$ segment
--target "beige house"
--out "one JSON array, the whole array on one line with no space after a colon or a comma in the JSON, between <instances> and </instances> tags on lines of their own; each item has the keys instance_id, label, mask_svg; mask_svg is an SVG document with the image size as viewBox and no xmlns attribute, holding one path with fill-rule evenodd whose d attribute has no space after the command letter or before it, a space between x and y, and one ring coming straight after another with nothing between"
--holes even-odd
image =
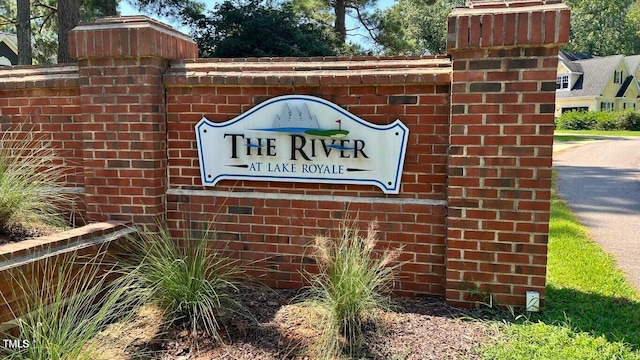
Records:
<instances>
[{"instance_id":1,"label":"beige house","mask_svg":"<svg viewBox=\"0 0 640 360\"><path fill-rule=\"evenodd\" d=\"M0 66L7 66L16 65L18 62L18 56L17 39L16 35L8 33L0 32Z\"/></svg>"},{"instance_id":2,"label":"beige house","mask_svg":"<svg viewBox=\"0 0 640 360\"><path fill-rule=\"evenodd\" d=\"M640 73L640 55L630 56L617 55L604 57L586 57L561 51L559 57L556 86L556 100L555 117L559 116L564 112L574 110L610 111L630 109L640 109L640 87L637 80Z\"/></svg>"}]
</instances>

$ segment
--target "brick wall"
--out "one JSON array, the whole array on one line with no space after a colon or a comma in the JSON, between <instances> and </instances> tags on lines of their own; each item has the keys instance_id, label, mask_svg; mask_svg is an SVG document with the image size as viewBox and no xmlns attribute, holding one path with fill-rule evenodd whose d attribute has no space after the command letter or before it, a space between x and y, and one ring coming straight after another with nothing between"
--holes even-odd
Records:
<instances>
[{"instance_id":1,"label":"brick wall","mask_svg":"<svg viewBox=\"0 0 640 360\"><path fill-rule=\"evenodd\" d=\"M78 268L84 265L79 259L89 262L115 255L119 256L122 251L117 248L126 242L128 237L133 235L134 231L129 225L123 222L111 221L112 222L95 223L58 233L16 243L12 243L0 246L0 293L2 297L0 301L0 332L14 325L6 322L11 322L24 311L24 303L32 305L34 293L29 293L31 297L24 298L24 290L36 291L46 284L52 288L56 285L58 280L53 275L57 273L55 266L63 261L67 267L75 260ZM37 274L47 273L49 277L43 278Z\"/></svg>"},{"instance_id":2,"label":"brick wall","mask_svg":"<svg viewBox=\"0 0 640 360\"><path fill-rule=\"evenodd\" d=\"M141 224L152 224L164 219L167 163L165 99L162 77L170 59L196 57L197 48L191 39L165 25L147 18L134 16L122 18L103 18L92 24L78 26L70 34L71 57L78 59L84 149L83 155L87 217L88 221L103 221L108 219L125 220Z\"/></svg>"},{"instance_id":3,"label":"brick wall","mask_svg":"<svg viewBox=\"0 0 640 360\"><path fill-rule=\"evenodd\" d=\"M398 291L444 295L445 208L445 192L448 131L450 61L443 56L418 58L307 59L302 62L298 59L223 61L195 61L174 63L166 74L169 160L168 218L175 229L193 226L182 219L193 221L215 221L220 238L232 241L231 246L243 260L259 261L260 268L267 269L262 278L267 284L278 287L300 287L302 283L300 272L308 260L302 258L314 236L337 228L343 218L359 218L361 230L366 230L366 222L377 219L381 230L382 246L405 247L401 259L407 262ZM211 188L204 188L201 184L194 130L196 122L204 116L216 122L229 120L267 99L283 94L303 94L317 96L333 102L365 120L378 124L389 124L400 118L410 129L409 139L400 195L389 197L373 186L235 181L226 180Z\"/></svg>"},{"instance_id":4,"label":"brick wall","mask_svg":"<svg viewBox=\"0 0 640 360\"><path fill-rule=\"evenodd\" d=\"M0 131L34 132L37 139L43 142L49 142L56 150L68 171L64 180L70 193L76 194L77 199L75 212L79 223L83 223L84 205L83 146L83 137L80 118L81 114L78 80L78 66L66 64L52 67L37 67L25 66L15 67L10 70L0 70Z\"/></svg>"},{"instance_id":5,"label":"brick wall","mask_svg":"<svg viewBox=\"0 0 640 360\"><path fill-rule=\"evenodd\" d=\"M448 56L346 58L194 60L197 50L192 40L164 25L144 17L105 18L93 24L82 24L71 33L71 52L78 60L77 66L0 70L0 113L2 124L27 122L51 138L73 168L66 181L85 199L88 221L123 220L149 225L165 219L176 235L214 222L219 239L228 240L231 254L254 264L254 274L274 287L299 287L303 281L300 270L314 270L307 246L314 236L334 231L343 219L357 219L362 230L374 218L379 221L382 246L405 247L400 261L405 261L397 288L398 293L444 295L452 304L469 305L478 290L492 295L500 303L524 306L524 291L537 290L544 299L550 184L555 70L558 46L567 41L568 9L555 1L473 1L470 8L456 9L449 18ZM387 196L374 186L241 181L223 181L212 187L201 185L194 126L203 116L216 123L228 120L271 98L289 93L321 97L374 124L388 124L399 118L410 130L400 194Z\"/></svg>"},{"instance_id":6,"label":"brick wall","mask_svg":"<svg viewBox=\"0 0 640 360\"><path fill-rule=\"evenodd\" d=\"M527 1L506 1L499 4L489 2L463 9L457 9L449 16L448 47L453 63L450 149L449 154L447 252L447 298L451 303L462 304L489 294L500 304L522 304L527 290L538 291L544 303L554 121L555 85L558 45L568 42L569 9L555 1Z\"/></svg>"}]
</instances>

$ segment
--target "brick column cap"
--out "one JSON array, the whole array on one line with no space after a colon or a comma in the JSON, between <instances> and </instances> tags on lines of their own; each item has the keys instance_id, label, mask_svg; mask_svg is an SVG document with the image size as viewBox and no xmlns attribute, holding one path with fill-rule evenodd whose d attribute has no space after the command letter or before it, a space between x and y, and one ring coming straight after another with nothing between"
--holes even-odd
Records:
<instances>
[{"instance_id":1,"label":"brick column cap","mask_svg":"<svg viewBox=\"0 0 640 360\"><path fill-rule=\"evenodd\" d=\"M98 18L94 23L82 23L70 32L70 52L72 57L78 59L114 57L158 57L170 60L179 59L196 59L198 52L197 45L189 36L169 26L146 16L136 15L134 16L119 16Z\"/></svg>"},{"instance_id":2,"label":"brick column cap","mask_svg":"<svg viewBox=\"0 0 640 360\"><path fill-rule=\"evenodd\" d=\"M488 48L495 49L521 47L560 47L569 42L570 9L563 3L557 0L521 0L517 1L497 0L477 0L471 2L469 6L454 9L448 18L447 48L449 52Z\"/></svg>"}]
</instances>

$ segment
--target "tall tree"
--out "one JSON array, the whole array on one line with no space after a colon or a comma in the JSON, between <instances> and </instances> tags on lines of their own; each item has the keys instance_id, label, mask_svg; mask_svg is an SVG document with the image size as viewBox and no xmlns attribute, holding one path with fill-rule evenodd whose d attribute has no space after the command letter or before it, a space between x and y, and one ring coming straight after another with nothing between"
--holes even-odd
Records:
<instances>
[{"instance_id":1,"label":"tall tree","mask_svg":"<svg viewBox=\"0 0 640 360\"><path fill-rule=\"evenodd\" d=\"M296 56L303 57L312 56L335 55L335 48L337 43L330 33L296 14L291 5L286 3L277 7L272 4L264 3L260 0L251 0L242 4L226 1L216 6L209 16L202 15L194 20L192 34L198 45L202 57L253 57Z\"/></svg>"},{"instance_id":2,"label":"tall tree","mask_svg":"<svg viewBox=\"0 0 640 360\"><path fill-rule=\"evenodd\" d=\"M16 24L18 47L18 64L23 65L32 65L32 49L31 38L32 34L31 27L31 9L30 0L17 0L17 13Z\"/></svg>"},{"instance_id":3,"label":"tall tree","mask_svg":"<svg viewBox=\"0 0 640 360\"><path fill-rule=\"evenodd\" d=\"M337 37L343 44L347 44L347 37L350 31L347 27L347 18L350 17L354 19L365 27L366 31L371 32L374 27L371 19L377 0L292 0L293 8L304 16L323 25L331 25Z\"/></svg>"},{"instance_id":4,"label":"tall tree","mask_svg":"<svg viewBox=\"0 0 640 360\"><path fill-rule=\"evenodd\" d=\"M632 55L637 49L634 45L638 43L638 36L634 30L634 26L629 21L628 14L636 0L565 0L572 10L570 41L566 48L570 51L600 56L619 54Z\"/></svg>"},{"instance_id":5,"label":"tall tree","mask_svg":"<svg viewBox=\"0 0 640 360\"><path fill-rule=\"evenodd\" d=\"M58 0L57 14L58 22L58 63L64 63L71 62L74 60L70 57L69 48L68 35L71 30L78 25L80 18L80 0Z\"/></svg>"},{"instance_id":6,"label":"tall tree","mask_svg":"<svg viewBox=\"0 0 640 360\"><path fill-rule=\"evenodd\" d=\"M138 8L138 10L160 15L161 16L166 17L174 21L178 21L185 25L191 22L193 18L196 18L202 14L205 8L204 3L196 0L129 0L128 2L133 6Z\"/></svg>"},{"instance_id":7,"label":"tall tree","mask_svg":"<svg viewBox=\"0 0 640 360\"><path fill-rule=\"evenodd\" d=\"M31 30L30 43L32 47L33 62L39 64L47 64L56 62L59 48L59 35L58 0L31 0L30 21ZM80 21L92 21L98 17L113 15L117 15L117 8L120 0L75 0L76 4L72 4L75 8L79 3ZM30 23L26 21L18 21L16 4L23 0L0 0L0 31L4 31L17 34L17 25L25 25ZM68 49L67 36L62 34L64 49ZM62 58L61 62L71 61L67 58ZM19 49L27 47L19 45ZM66 26L72 28L70 24Z\"/></svg>"},{"instance_id":8,"label":"tall tree","mask_svg":"<svg viewBox=\"0 0 640 360\"><path fill-rule=\"evenodd\" d=\"M383 53L389 54L402 55L441 54L446 53L446 30L448 14L457 6L465 5L465 0L398 0L393 6L381 12L376 13L374 18L377 23L374 39Z\"/></svg>"}]
</instances>

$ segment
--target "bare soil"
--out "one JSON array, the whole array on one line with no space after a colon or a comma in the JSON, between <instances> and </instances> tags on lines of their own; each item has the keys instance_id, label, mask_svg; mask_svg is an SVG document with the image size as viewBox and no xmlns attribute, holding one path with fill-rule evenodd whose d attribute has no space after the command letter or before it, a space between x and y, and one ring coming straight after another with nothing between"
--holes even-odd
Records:
<instances>
[{"instance_id":1,"label":"bare soil","mask_svg":"<svg viewBox=\"0 0 640 360\"><path fill-rule=\"evenodd\" d=\"M270 291L258 291L248 292L244 301L257 319L256 323L240 319L228 323L222 332L223 340L222 344L203 334L194 336L185 330L164 330L161 311L152 306L143 306L132 321L113 324L92 341L97 359L232 359L236 360L299 359L315 359L314 342L322 334L319 325L320 314L313 307L301 305L295 297L295 292L286 290ZM494 328L480 320L483 313L450 307L441 298L395 298L396 310L375 314L381 320L365 329L366 340L355 357L359 359L478 359L477 349L479 345L490 343L495 335Z\"/></svg>"}]
</instances>

